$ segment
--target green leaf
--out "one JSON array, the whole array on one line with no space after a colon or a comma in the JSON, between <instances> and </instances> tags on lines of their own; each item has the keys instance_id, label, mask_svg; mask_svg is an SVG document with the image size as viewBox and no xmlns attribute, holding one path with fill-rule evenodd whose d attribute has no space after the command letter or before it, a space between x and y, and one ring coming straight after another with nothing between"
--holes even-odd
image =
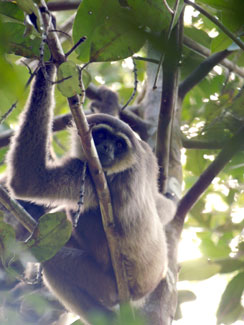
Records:
<instances>
[{"instance_id":1,"label":"green leaf","mask_svg":"<svg viewBox=\"0 0 244 325\"><path fill-rule=\"evenodd\" d=\"M230 175L235 179L236 179L241 183L243 182L244 178L243 170L244 164L244 153L242 150L235 155L224 169L224 171Z\"/></svg>"},{"instance_id":2,"label":"green leaf","mask_svg":"<svg viewBox=\"0 0 244 325\"><path fill-rule=\"evenodd\" d=\"M233 258L229 258L227 259L216 261L221 267L220 273L229 273L242 269L244 269L244 261L238 260Z\"/></svg>"},{"instance_id":3,"label":"green leaf","mask_svg":"<svg viewBox=\"0 0 244 325\"><path fill-rule=\"evenodd\" d=\"M222 33L219 34L219 35L212 40L211 45L211 52L213 53L221 51L227 49L233 42L226 34Z\"/></svg>"},{"instance_id":4,"label":"green leaf","mask_svg":"<svg viewBox=\"0 0 244 325\"><path fill-rule=\"evenodd\" d=\"M38 225L31 236L26 243L32 254L36 257L39 262L42 262L49 259L55 255L64 245L69 239L71 235L72 230L72 226L71 222L67 220L66 214L61 212L56 212L58 213L49 214L42 216L39 220Z\"/></svg>"},{"instance_id":5,"label":"green leaf","mask_svg":"<svg viewBox=\"0 0 244 325\"><path fill-rule=\"evenodd\" d=\"M19 7L28 14L30 14L36 11L37 5L33 2L35 1L29 0L16 0Z\"/></svg>"},{"instance_id":6,"label":"green leaf","mask_svg":"<svg viewBox=\"0 0 244 325\"><path fill-rule=\"evenodd\" d=\"M18 20L23 22L24 20L24 14L22 10L14 3L10 2L1 2L0 5L0 13L4 15L5 16Z\"/></svg>"},{"instance_id":7,"label":"green leaf","mask_svg":"<svg viewBox=\"0 0 244 325\"><path fill-rule=\"evenodd\" d=\"M38 292L33 291L35 292L26 293L23 297L23 301L21 305L22 306L24 306L25 310L28 310L28 313L31 313L39 316L40 317L50 308L48 299L43 295L43 296L37 291Z\"/></svg>"},{"instance_id":8,"label":"green leaf","mask_svg":"<svg viewBox=\"0 0 244 325\"><path fill-rule=\"evenodd\" d=\"M219 9L232 9L234 5L235 6L239 6L237 4L237 2L239 3L243 1L241 0L199 0L201 1L196 1L198 2L207 4L214 8Z\"/></svg>"},{"instance_id":9,"label":"green leaf","mask_svg":"<svg viewBox=\"0 0 244 325\"><path fill-rule=\"evenodd\" d=\"M231 324L236 321L236 320L240 318L238 317L243 314L244 310L244 309L241 304L241 299L244 289L244 272L242 272L233 277L232 279L228 284L222 296L220 304L217 313L217 324Z\"/></svg>"},{"instance_id":10,"label":"green leaf","mask_svg":"<svg viewBox=\"0 0 244 325\"><path fill-rule=\"evenodd\" d=\"M157 33L168 30L171 19L171 15L165 5L161 0L128 0L127 2L110 0L105 1L95 0L91 1L85 0L79 6L73 28L73 39L76 44L82 36L87 36L87 40L76 49L80 60L85 61L113 61L122 59L130 56L141 48L148 36ZM181 0L175 19L175 24L185 3ZM175 0L169 0L169 5L174 6Z\"/></svg>"},{"instance_id":11,"label":"green leaf","mask_svg":"<svg viewBox=\"0 0 244 325\"><path fill-rule=\"evenodd\" d=\"M180 281L188 280L191 281L195 281L204 280L218 273L221 268L217 263L212 262L205 258L201 258L199 259L187 261L181 263L181 268L179 276Z\"/></svg>"},{"instance_id":12,"label":"green leaf","mask_svg":"<svg viewBox=\"0 0 244 325\"><path fill-rule=\"evenodd\" d=\"M85 324L80 321L82 320L77 319L79 320L77 320L70 325L83 325Z\"/></svg>"},{"instance_id":13,"label":"green leaf","mask_svg":"<svg viewBox=\"0 0 244 325\"><path fill-rule=\"evenodd\" d=\"M21 253L23 253L22 257L24 258L25 250L25 248L20 243L16 242L15 233L15 232L14 228L10 225L2 221L0 221L0 256L2 264L4 268L7 273L6 277L6 281L11 283L14 279L18 277L19 275L23 270L20 266L18 258Z\"/></svg>"},{"instance_id":14,"label":"green leaf","mask_svg":"<svg viewBox=\"0 0 244 325\"><path fill-rule=\"evenodd\" d=\"M130 304L125 304L120 307L120 316L118 321L118 325L130 324L133 325L145 325L146 323L145 321L140 314L136 312L136 310L133 311L129 305Z\"/></svg>"},{"instance_id":15,"label":"green leaf","mask_svg":"<svg viewBox=\"0 0 244 325\"><path fill-rule=\"evenodd\" d=\"M66 61L59 66L58 71L58 80L60 81L57 86L62 95L66 97L71 97L77 94L81 94L80 79L78 67L74 62L70 61ZM88 86L91 81L91 77L89 73L85 70L83 70L82 73L82 80L85 88L89 87Z\"/></svg>"},{"instance_id":16,"label":"green leaf","mask_svg":"<svg viewBox=\"0 0 244 325\"><path fill-rule=\"evenodd\" d=\"M8 47L8 52L11 53L29 58L39 58L40 56L40 48L41 38L30 35L24 37L25 30L25 26L23 24L17 23L6 23L2 26L7 30L9 40ZM50 53L46 45L45 47L44 56L44 60L47 61L50 57Z\"/></svg>"},{"instance_id":17,"label":"green leaf","mask_svg":"<svg viewBox=\"0 0 244 325\"><path fill-rule=\"evenodd\" d=\"M24 89L25 84L28 79L28 72L25 66L18 65L14 65L5 60L5 57L0 55L0 69L1 73L0 84L0 95L1 99L0 112L0 116L6 113L13 104L18 100L20 105L15 109L5 122L5 125L8 126L15 121L16 121L16 117L20 111L20 107L24 107L23 106L25 102L24 99L26 98L25 94ZM0 151L3 151L2 147Z\"/></svg>"},{"instance_id":18,"label":"green leaf","mask_svg":"<svg viewBox=\"0 0 244 325\"><path fill-rule=\"evenodd\" d=\"M15 241L15 232L14 228L10 225L2 221L0 221L0 252L2 263L3 265L7 265L10 259L12 259L14 256L13 249Z\"/></svg>"},{"instance_id":19,"label":"green leaf","mask_svg":"<svg viewBox=\"0 0 244 325\"><path fill-rule=\"evenodd\" d=\"M232 238L230 234L228 233L224 234L219 238L217 239L217 243L214 242L212 237L213 237L211 232L207 231L202 231L204 232L198 232L197 235L201 240L200 248L204 255L211 258L216 259L224 258L228 257L230 252L231 252L229 245L229 243Z\"/></svg>"},{"instance_id":20,"label":"green leaf","mask_svg":"<svg viewBox=\"0 0 244 325\"><path fill-rule=\"evenodd\" d=\"M210 42L211 40L206 31L199 29L187 26L184 29L184 35L188 36L189 37L199 43L207 47L209 47Z\"/></svg>"},{"instance_id":21,"label":"green leaf","mask_svg":"<svg viewBox=\"0 0 244 325\"><path fill-rule=\"evenodd\" d=\"M90 73L85 70L82 70L82 80L85 88L87 88L91 82L92 81L92 77L91 77Z\"/></svg>"},{"instance_id":22,"label":"green leaf","mask_svg":"<svg viewBox=\"0 0 244 325\"><path fill-rule=\"evenodd\" d=\"M199 176L207 166L208 162L203 156L206 151L202 150L189 150L187 153L187 158L186 169L192 171L194 174Z\"/></svg>"},{"instance_id":23,"label":"green leaf","mask_svg":"<svg viewBox=\"0 0 244 325\"><path fill-rule=\"evenodd\" d=\"M165 30L167 30L170 24L172 16L166 7L163 1L157 0L127 0L128 6L133 13L134 18L137 22L138 26L140 25L148 27L151 31L156 33L160 33ZM179 16L184 5L184 1L180 1L178 11L175 17L175 24L177 21ZM169 6L173 9L175 4L175 0L168 0L167 2Z\"/></svg>"},{"instance_id":24,"label":"green leaf","mask_svg":"<svg viewBox=\"0 0 244 325\"><path fill-rule=\"evenodd\" d=\"M59 66L57 76L58 74L58 80L60 81L58 84L58 88L63 95L63 96L67 97L71 97L77 94L80 94L81 92L79 77L79 72L77 67L75 63L71 61L68 61L63 63Z\"/></svg>"},{"instance_id":25,"label":"green leaf","mask_svg":"<svg viewBox=\"0 0 244 325\"><path fill-rule=\"evenodd\" d=\"M141 26L138 26L135 21L134 12L120 6L117 1L109 0L105 1L95 0L94 1L84 0L79 6L73 28L73 39L76 44L82 36L87 36L87 40L79 46L76 50L79 56L79 59L85 62L90 61L101 61L118 60L130 56L141 48L145 41L145 34Z\"/></svg>"},{"instance_id":26,"label":"green leaf","mask_svg":"<svg viewBox=\"0 0 244 325\"><path fill-rule=\"evenodd\" d=\"M178 290L178 302L181 303L187 302L191 301L196 300L197 297L196 296L192 291L186 290Z\"/></svg>"},{"instance_id":27,"label":"green leaf","mask_svg":"<svg viewBox=\"0 0 244 325\"><path fill-rule=\"evenodd\" d=\"M236 32L242 29L243 23L243 18L244 4L243 0L201 0L199 4L205 3L214 8L218 11L214 12L222 22L227 28L234 32Z\"/></svg>"},{"instance_id":28,"label":"green leaf","mask_svg":"<svg viewBox=\"0 0 244 325\"><path fill-rule=\"evenodd\" d=\"M121 20L120 24L116 24L116 20L114 17L105 21L104 25L96 28L93 34L93 39L91 44L90 53L90 61L105 61L120 60L128 57L132 55L136 52L141 48L145 41L145 34L138 29L129 27L126 21L122 22Z\"/></svg>"}]
</instances>

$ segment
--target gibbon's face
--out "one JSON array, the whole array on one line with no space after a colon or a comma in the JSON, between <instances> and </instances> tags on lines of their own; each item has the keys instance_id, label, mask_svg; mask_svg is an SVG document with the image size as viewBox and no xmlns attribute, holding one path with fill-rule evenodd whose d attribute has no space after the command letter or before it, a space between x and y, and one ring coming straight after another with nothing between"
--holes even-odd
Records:
<instances>
[{"instance_id":1,"label":"gibbon's face","mask_svg":"<svg viewBox=\"0 0 244 325\"><path fill-rule=\"evenodd\" d=\"M100 126L94 128L92 132L94 140L100 161L103 167L107 168L112 167L115 163L123 158L126 154L128 150L128 145L127 143L128 139L124 137L121 133L116 133L113 129L108 126L104 126L100 125Z\"/></svg>"}]
</instances>

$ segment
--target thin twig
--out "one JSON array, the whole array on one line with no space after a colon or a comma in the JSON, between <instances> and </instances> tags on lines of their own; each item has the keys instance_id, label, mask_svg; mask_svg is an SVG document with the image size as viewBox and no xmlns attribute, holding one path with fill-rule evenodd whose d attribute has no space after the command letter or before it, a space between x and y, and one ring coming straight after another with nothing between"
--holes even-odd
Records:
<instances>
[{"instance_id":1,"label":"thin twig","mask_svg":"<svg viewBox=\"0 0 244 325\"><path fill-rule=\"evenodd\" d=\"M133 57L132 58L133 64L134 80L134 85L133 92L126 104L120 109L123 110L128 106L135 96L136 95L138 82L137 71L136 63Z\"/></svg>"},{"instance_id":2,"label":"thin twig","mask_svg":"<svg viewBox=\"0 0 244 325\"><path fill-rule=\"evenodd\" d=\"M22 61L21 60L22 64L23 64L27 67L30 74L30 76L27 82L24 87L24 89L27 89L31 82L34 77L37 70L37 67L33 73L27 63L26 63ZM18 100L15 100L17 101L13 104L12 105L8 110L0 119L0 124L2 124L5 120L12 112L16 107L18 103Z\"/></svg>"},{"instance_id":3,"label":"thin twig","mask_svg":"<svg viewBox=\"0 0 244 325\"><path fill-rule=\"evenodd\" d=\"M79 45L84 42L87 38L88 37L85 36L81 37L79 41L65 54L66 59Z\"/></svg>"},{"instance_id":4,"label":"thin twig","mask_svg":"<svg viewBox=\"0 0 244 325\"><path fill-rule=\"evenodd\" d=\"M172 9L171 8L167 2L167 0L163 0L163 2L167 9L170 13L170 14L174 14L174 10Z\"/></svg>"},{"instance_id":5,"label":"thin twig","mask_svg":"<svg viewBox=\"0 0 244 325\"><path fill-rule=\"evenodd\" d=\"M83 206L84 202L85 184L85 180L87 168L87 162L85 162L83 167L82 174L81 186L80 187L79 200L77 204L78 205L77 210L74 216L74 222L73 220L74 226L74 227L78 227L77 226L79 219L81 211L81 207Z\"/></svg>"},{"instance_id":6,"label":"thin twig","mask_svg":"<svg viewBox=\"0 0 244 325\"><path fill-rule=\"evenodd\" d=\"M52 32L60 33L65 36L69 39L71 39L71 36L67 33L61 30L53 29L49 31Z\"/></svg>"},{"instance_id":7,"label":"thin twig","mask_svg":"<svg viewBox=\"0 0 244 325\"><path fill-rule=\"evenodd\" d=\"M71 78L72 78L71 74L70 76L62 78L63 79L52 81L53 86L55 84L59 84Z\"/></svg>"},{"instance_id":8,"label":"thin twig","mask_svg":"<svg viewBox=\"0 0 244 325\"><path fill-rule=\"evenodd\" d=\"M2 124L5 120L12 112L16 107L18 102L17 100L13 105L12 103L12 106L8 109L6 113L1 116L0 120L0 124Z\"/></svg>"},{"instance_id":9,"label":"thin twig","mask_svg":"<svg viewBox=\"0 0 244 325\"><path fill-rule=\"evenodd\" d=\"M20 62L27 67L28 71L31 77L33 74L33 73L30 66L29 67L28 63L23 60L20 61Z\"/></svg>"},{"instance_id":10,"label":"thin twig","mask_svg":"<svg viewBox=\"0 0 244 325\"><path fill-rule=\"evenodd\" d=\"M160 61L156 59L144 57L137 56L133 56L134 60L139 60L148 62L152 63L159 64Z\"/></svg>"}]
</instances>

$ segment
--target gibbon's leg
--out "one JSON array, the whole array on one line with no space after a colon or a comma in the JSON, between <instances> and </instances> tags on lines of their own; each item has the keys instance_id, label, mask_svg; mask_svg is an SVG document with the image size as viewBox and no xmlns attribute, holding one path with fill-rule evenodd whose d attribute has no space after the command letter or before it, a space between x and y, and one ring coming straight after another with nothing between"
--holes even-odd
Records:
<instances>
[{"instance_id":1,"label":"gibbon's leg","mask_svg":"<svg viewBox=\"0 0 244 325\"><path fill-rule=\"evenodd\" d=\"M98 264L86 253L79 249L64 247L51 259L43 263L43 267L44 281L53 293L58 297L65 307L82 317L89 318L89 314L95 311L99 311L108 316L112 316L115 314L109 309L104 306L111 307L118 303L118 297L115 278L112 270L106 273L102 271Z\"/></svg>"}]
</instances>

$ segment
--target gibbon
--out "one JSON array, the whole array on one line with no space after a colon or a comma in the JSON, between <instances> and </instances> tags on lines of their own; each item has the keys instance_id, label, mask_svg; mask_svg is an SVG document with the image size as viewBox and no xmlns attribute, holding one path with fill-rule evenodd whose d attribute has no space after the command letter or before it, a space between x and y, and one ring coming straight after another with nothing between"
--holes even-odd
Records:
<instances>
[{"instance_id":1,"label":"gibbon","mask_svg":"<svg viewBox=\"0 0 244 325\"><path fill-rule=\"evenodd\" d=\"M115 117L100 113L88 116L88 120L101 163L107 178L122 255L124 260L129 289L132 302L140 300L154 290L161 280L167 275L167 247L164 226L173 219L175 211L174 203L158 192L158 167L156 159L149 145L138 138L127 124ZM52 81L55 77L56 71L55 64L46 64L46 73L41 67L35 77L27 104L21 118L20 127L13 138L7 158L8 170L8 185L14 197L50 206L65 205L67 209L75 211L77 208L85 159L80 139L74 132L70 152L65 158L55 162L49 159L49 152L54 100L54 87ZM89 320L89 313L95 310L110 314L114 306L119 303L117 288L109 251L104 231L97 197L92 179L87 167L84 188L84 201L77 226L73 231L74 244L65 246L51 259L43 263L44 280L48 287L57 297L67 309L79 315L82 319Z\"/></svg>"}]
</instances>

